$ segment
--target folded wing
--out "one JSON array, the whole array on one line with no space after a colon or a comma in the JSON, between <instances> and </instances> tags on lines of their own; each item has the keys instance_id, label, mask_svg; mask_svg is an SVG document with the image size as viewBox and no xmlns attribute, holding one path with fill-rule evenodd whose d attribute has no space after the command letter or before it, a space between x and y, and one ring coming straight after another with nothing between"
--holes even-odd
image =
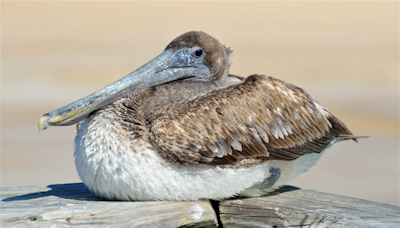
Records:
<instances>
[{"instance_id":1,"label":"folded wing","mask_svg":"<svg viewBox=\"0 0 400 228\"><path fill-rule=\"evenodd\" d=\"M319 153L337 136L351 136L351 133L344 124L330 113L302 89L274 78L262 75L250 75L239 84L216 90L200 96L174 104L159 111L156 119L151 124L151 139L154 145L158 147L160 154L171 162L188 165L201 164L217 165L224 164L235 164L245 159L253 158L262 159L275 159L292 160L307 153Z\"/></svg>"}]
</instances>

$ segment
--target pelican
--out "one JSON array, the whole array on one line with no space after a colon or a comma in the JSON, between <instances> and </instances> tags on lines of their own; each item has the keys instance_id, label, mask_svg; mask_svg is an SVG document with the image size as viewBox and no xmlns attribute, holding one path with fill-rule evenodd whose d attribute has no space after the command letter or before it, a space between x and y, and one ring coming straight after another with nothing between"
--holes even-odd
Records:
<instances>
[{"instance_id":1,"label":"pelican","mask_svg":"<svg viewBox=\"0 0 400 228\"><path fill-rule=\"evenodd\" d=\"M332 144L343 140L356 138L343 123L301 88L270 76L256 74L243 78L229 74L231 50L222 45L218 40L203 32L191 31L181 35L168 44L164 51L146 64L119 80L77 101L43 115L39 121L39 131L51 126L77 125L74 156L78 174L89 190L99 197L110 200L179 200L222 199L234 196L255 197L273 191L299 174L308 170Z\"/></svg>"}]
</instances>

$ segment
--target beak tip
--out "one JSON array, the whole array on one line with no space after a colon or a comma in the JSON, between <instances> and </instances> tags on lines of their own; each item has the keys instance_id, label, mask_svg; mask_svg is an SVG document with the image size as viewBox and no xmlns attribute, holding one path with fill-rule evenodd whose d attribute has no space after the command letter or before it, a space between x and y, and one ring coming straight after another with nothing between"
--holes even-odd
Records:
<instances>
[{"instance_id":1,"label":"beak tip","mask_svg":"<svg viewBox=\"0 0 400 228\"><path fill-rule=\"evenodd\" d=\"M48 114L44 114L39 120L38 124L39 132L40 133L41 131L46 129L48 125L49 114L48 116Z\"/></svg>"}]
</instances>

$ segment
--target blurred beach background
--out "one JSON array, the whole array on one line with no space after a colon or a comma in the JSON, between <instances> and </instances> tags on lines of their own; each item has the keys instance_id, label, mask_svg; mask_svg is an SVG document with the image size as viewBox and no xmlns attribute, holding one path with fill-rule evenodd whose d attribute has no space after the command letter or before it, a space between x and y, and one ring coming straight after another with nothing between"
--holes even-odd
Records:
<instances>
[{"instance_id":1,"label":"blurred beach background","mask_svg":"<svg viewBox=\"0 0 400 228\"><path fill-rule=\"evenodd\" d=\"M76 132L75 126L63 127L52 127L39 134L37 122L41 115L83 97L126 75L159 54L173 38L189 30L202 30L217 38L220 42L233 49L231 73L245 76L255 73L270 75L302 87L346 124L355 135L367 135L372 136L357 143L345 142L333 146L320 160L317 165L288 184L300 187L391 204L399 206L399 2L302 2L89 2L46 2L38 1L16 2L1 1L1 187L12 186L43 185L80 182L75 168L73 154L73 142Z\"/></svg>"}]
</instances>

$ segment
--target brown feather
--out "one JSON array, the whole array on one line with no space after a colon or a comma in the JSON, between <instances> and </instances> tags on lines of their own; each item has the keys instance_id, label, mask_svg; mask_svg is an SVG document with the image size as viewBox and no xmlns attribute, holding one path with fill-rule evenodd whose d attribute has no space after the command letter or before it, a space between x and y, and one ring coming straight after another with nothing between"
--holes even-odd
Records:
<instances>
[{"instance_id":1,"label":"brown feather","mask_svg":"<svg viewBox=\"0 0 400 228\"><path fill-rule=\"evenodd\" d=\"M252 75L243 80L240 84L213 91L203 95L181 101L163 109L162 114L152 122L150 137L152 141L160 150L160 154L171 162L190 165L197 164L235 164L244 159L259 157L266 159L274 159L293 160L307 153L319 153L336 137L340 135L352 135L344 124L316 102L313 98L300 88L277 79L262 75ZM195 144L198 150L190 150ZM182 150L191 152L183 154Z\"/></svg>"}]
</instances>

